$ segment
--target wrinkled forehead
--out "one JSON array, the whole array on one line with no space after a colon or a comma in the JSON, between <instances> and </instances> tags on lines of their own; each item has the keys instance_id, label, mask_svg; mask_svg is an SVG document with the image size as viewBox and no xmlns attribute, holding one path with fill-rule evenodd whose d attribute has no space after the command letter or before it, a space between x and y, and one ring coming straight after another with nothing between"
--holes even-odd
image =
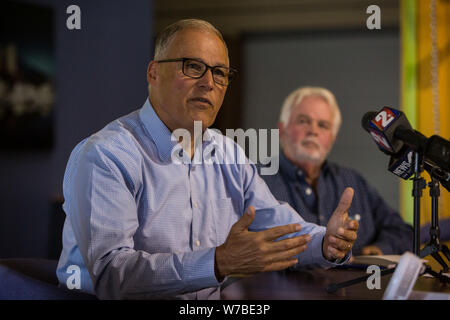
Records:
<instances>
[{"instance_id":1,"label":"wrinkled forehead","mask_svg":"<svg viewBox=\"0 0 450 320\"><path fill-rule=\"evenodd\" d=\"M218 65L229 66L228 51L226 45L221 38L212 31L200 29L185 29L176 33L170 41L167 53L168 58L178 58L182 57L197 58L201 59L206 63L214 66Z\"/></svg>"}]
</instances>

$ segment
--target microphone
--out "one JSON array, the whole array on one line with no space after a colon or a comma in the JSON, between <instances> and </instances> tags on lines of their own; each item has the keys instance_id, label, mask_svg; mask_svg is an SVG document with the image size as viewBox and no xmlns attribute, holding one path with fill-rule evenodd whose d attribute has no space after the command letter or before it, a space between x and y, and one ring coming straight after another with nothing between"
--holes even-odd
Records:
<instances>
[{"instance_id":1,"label":"microphone","mask_svg":"<svg viewBox=\"0 0 450 320\"><path fill-rule=\"evenodd\" d=\"M362 127L370 133L380 150L389 155L398 154L406 144L415 151L420 151L424 150L427 140L427 138L417 131L413 130L409 122L403 112L389 107L385 107L379 112L367 112L362 119Z\"/></svg>"},{"instance_id":2,"label":"microphone","mask_svg":"<svg viewBox=\"0 0 450 320\"><path fill-rule=\"evenodd\" d=\"M403 112L389 107L385 107L379 112L368 111L362 118L362 125L365 130L369 132L380 150L384 153L391 156L388 166L388 170L402 179L408 180L414 173L414 152L418 152L424 157L422 158L424 168L433 177L439 180L444 187L450 191L450 141L436 135L429 138L412 128Z\"/></svg>"},{"instance_id":3,"label":"microphone","mask_svg":"<svg viewBox=\"0 0 450 320\"><path fill-rule=\"evenodd\" d=\"M388 166L388 170L397 176L407 181L414 173L414 151L410 147L404 146L401 152L397 155L392 155L389 162Z\"/></svg>"},{"instance_id":4,"label":"microphone","mask_svg":"<svg viewBox=\"0 0 450 320\"><path fill-rule=\"evenodd\" d=\"M445 189L450 192L450 172L443 170L427 161L424 161L424 167L426 171L430 174L430 176L438 180Z\"/></svg>"},{"instance_id":5,"label":"microphone","mask_svg":"<svg viewBox=\"0 0 450 320\"><path fill-rule=\"evenodd\" d=\"M397 176L407 181L414 173L414 151L411 147L404 146L403 151L399 152L399 155L392 155L389 162L388 166L388 170ZM432 160L424 159L423 162L424 169L430 174L430 176L438 180L444 188L448 191L450 191L450 172L442 169L438 166L434 164Z\"/></svg>"},{"instance_id":6,"label":"microphone","mask_svg":"<svg viewBox=\"0 0 450 320\"><path fill-rule=\"evenodd\" d=\"M374 119L377 114L377 112L370 111L365 114L364 115L361 121L361 124L364 129L368 132L369 132L379 149L379 150L388 155L392 155L393 153L392 147L382 134L373 129L372 128L370 124L371 120Z\"/></svg>"},{"instance_id":7,"label":"microphone","mask_svg":"<svg viewBox=\"0 0 450 320\"><path fill-rule=\"evenodd\" d=\"M435 164L440 168L447 171L450 171L450 141L447 140L437 135L433 135L428 139L425 152L425 157L429 160Z\"/></svg>"}]
</instances>

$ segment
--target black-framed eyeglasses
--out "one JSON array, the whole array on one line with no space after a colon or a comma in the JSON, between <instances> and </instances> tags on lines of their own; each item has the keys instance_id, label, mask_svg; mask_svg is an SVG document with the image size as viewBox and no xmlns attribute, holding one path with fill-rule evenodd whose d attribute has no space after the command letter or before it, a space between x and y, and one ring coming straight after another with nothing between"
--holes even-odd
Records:
<instances>
[{"instance_id":1,"label":"black-framed eyeglasses","mask_svg":"<svg viewBox=\"0 0 450 320\"><path fill-rule=\"evenodd\" d=\"M214 82L220 85L227 86L229 85L234 76L238 71L235 69L222 66L210 66L198 59L192 58L178 58L174 59L157 60L155 61L159 63L174 62L182 62L182 70L183 74L189 77L197 79L203 77L206 72L211 69L212 74Z\"/></svg>"}]
</instances>

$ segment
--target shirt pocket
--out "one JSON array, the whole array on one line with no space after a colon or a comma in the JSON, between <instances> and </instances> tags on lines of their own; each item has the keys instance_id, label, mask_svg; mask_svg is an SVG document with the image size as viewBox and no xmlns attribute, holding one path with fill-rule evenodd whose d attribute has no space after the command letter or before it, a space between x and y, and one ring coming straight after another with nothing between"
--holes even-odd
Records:
<instances>
[{"instance_id":1,"label":"shirt pocket","mask_svg":"<svg viewBox=\"0 0 450 320\"><path fill-rule=\"evenodd\" d=\"M216 237L216 245L218 246L224 243L229 233L231 228L235 222L239 219L241 215L238 210L237 206L231 198L225 198L221 199L211 200L212 215L214 220L214 225Z\"/></svg>"}]
</instances>

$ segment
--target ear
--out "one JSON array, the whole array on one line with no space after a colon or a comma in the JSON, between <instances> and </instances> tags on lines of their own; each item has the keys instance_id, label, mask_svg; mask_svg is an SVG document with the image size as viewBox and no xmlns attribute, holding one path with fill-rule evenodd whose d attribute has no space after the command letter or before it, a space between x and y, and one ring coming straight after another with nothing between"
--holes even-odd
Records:
<instances>
[{"instance_id":1,"label":"ear","mask_svg":"<svg viewBox=\"0 0 450 320\"><path fill-rule=\"evenodd\" d=\"M279 130L279 137L281 138L284 134L284 123L279 121L278 123L277 121L277 126Z\"/></svg>"},{"instance_id":2,"label":"ear","mask_svg":"<svg viewBox=\"0 0 450 320\"><path fill-rule=\"evenodd\" d=\"M149 64L147 70L147 80L149 84L153 85L155 84L157 80L158 68L158 64L156 61L152 60Z\"/></svg>"},{"instance_id":3,"label":"ear","mask_svg":"<svg viewBox=\"0 0 450 320\"><path fill-rule=\"evenodd\" d=\"M333 146L335 142L338 134L338 132L335 133L337 134L333 134L332 140L332 144Z\"/></svg>"}]
</instances>

